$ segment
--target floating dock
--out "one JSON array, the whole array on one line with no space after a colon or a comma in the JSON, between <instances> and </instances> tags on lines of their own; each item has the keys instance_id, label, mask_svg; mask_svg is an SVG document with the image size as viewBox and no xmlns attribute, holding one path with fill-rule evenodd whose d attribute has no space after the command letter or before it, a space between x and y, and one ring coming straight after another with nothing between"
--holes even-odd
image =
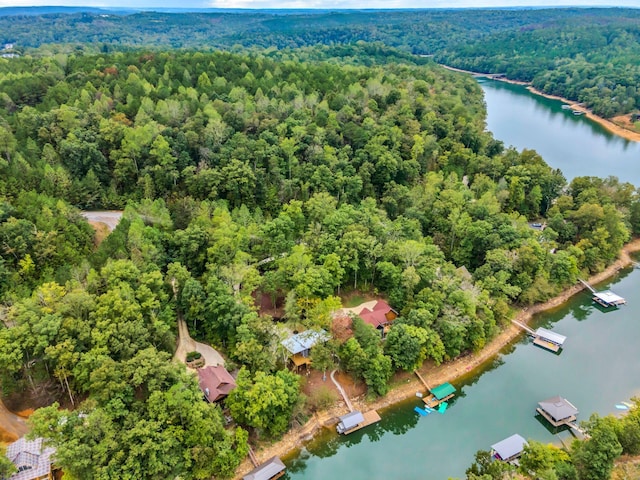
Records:
<instances>
[{"instance_id":1,"label":"floating dock","mask_svg":"<svg viewBox=\"0 0 640 480\"><path fill-rule=\"evenodd\" d=\"M593 294L592 300L597 303L606 308L612 307L617 308L618 306L626 304L626 300L622 297L609 290L601 292L598 292L584 280L578 279L584 286L590 290Z\"/></svg>"},{"instance_id":2,"label":"floating dock","mask_svg":"<svg viewBox=\"0 0 640 480\"><path fill-rule=\"evenodd\" d=\"M449 383L445 383L431 389L430 394L427 398L423 398L423 401L428 408L434 408L438 406L442 403L447 401L455 396L456 388Z\"/></svg>"},{"instance_id":3,"label":"floating dock","mask_svg":"<svg viewBox=\"0 0 640 480\"><path fill-rule=\"evenodd\" d=\"M525 439L518 434L515 434L495 444L491 445L491 456L496 459L511 463L516 461L522 454L527 443Z\"/></svg>"},{"instance_id":4,"label":"floating dock","mask_svg":"<svg viewBox=\"0 0 640 480\"><path fill-rule=\"evenodd\" d=\"M534 346L535 345L555 353L560 351L568 337L565 336L544 328L539 328L535 331L526 325L515 320L512 320L513 323L526 331L533 339Z\"/></svg>"},{"instance_id":5,"label":"floating dock","mask_svg":"<svg viewBox=\"0 0 640 480\"><path fill-rule=\"evenodd\" d=\"M622 297L616 294L611 291L606 291L602 292L598 292L594 293L593 300L602 306L606 308L612 307L617 308L618 306L626 304L626 300Z\"/></svg>"},{"instance_id":6,"label":"floating dock","mask_svg":"<svg viewBox=\"0 0 640 480\"><path fill-rule=\"evenodd\" d=\"M560 349L562 349L567 338L566 336L557 333L543 328L538 328L535 332L535 336L533 341L534 345L536 345L540 347L551 351L555 353L559 352Z\"/></svg>"},{"instance_id":7,"label":"floating dock","mask_svg":"<svg viewBox=\"0 0 640 480\"><path fill-rule=\"evenodd\" d=\"M566 399L560 396L556 396L549 399L539 402L535 412L540 415L550 424L556 428L566 426L578 432L585 436L584 430L577 425L577 416L579 412L577 408L570 402Z\"/></svg>"},{"instance_id":8,"label":"floating dock","mask_svg":"<svg viewBox=\"0 0 640 480\"><path fill-rule=\"evenodd\" d=\"M347 435L378 422L382 419L376 410L372 410L363 414L358 411L351 412L340 417L340 421L336 428L339 434Z\"/></svg>"}]
</instances>

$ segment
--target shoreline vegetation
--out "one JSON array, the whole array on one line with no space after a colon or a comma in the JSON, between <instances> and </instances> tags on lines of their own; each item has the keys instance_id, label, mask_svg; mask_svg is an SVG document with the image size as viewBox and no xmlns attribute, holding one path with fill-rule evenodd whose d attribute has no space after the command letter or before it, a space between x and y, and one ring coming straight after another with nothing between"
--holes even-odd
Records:
<instances>
[{"instance_id":1,"label":"shoreline vegetation","mask_svg":"<svg viewBox=\"0 0 640 480\"><path fill-rule=\"evenodd\" d=\"M433 386L446 382L455 382L465 376L474 374L476 370L499 355L503 349L525 333L522 329L512 323L478 352L463 356L437 366L430 362L425 362L418 372ZM334 407L326 411L316 413L303 425L290 430L279 440L271 445L254 447L259 462L263 462L274 456L286 456L292 454L301 448L303 443L310 440L323 428L335 425L338 416L348 412L343 400L339 400ZM381 409L387 408L413 397L418 391L423 392L425 387L414 374L404 384L392 387L388 394L368 403L362 396L351 400L355 408L360 410ZM540 313L560 307L572 297L585 289L584 285L577 283L546 302L517 310L512 320L528 325L534 316ZM632 264L630 254L640 250L640 238L635 238L622 248L617 260L601 272L588 278L588 284L597 284L612 278L621 270ZM235 478L240 479L254 467L247 458L237 470Z\"/></svg>"},{"instance_id":2,"label":"shoreline vegetation","mask_svg":"<svg viewBox=\"0 0 640 480\"><path fill-rule=\"evenodd\" d=\"M572 110L583 112L587 118L597 123L606 129L611 133L629 141L640 142L640 133L635 132L621 126L607 119L594 114L590 110L576 102L559 96L547 94L533 87L530 82L517 81L506 78L495 78L492 74L476 72L460 69L442 64L438 64L448 70L460 73L464 73L479 77L485 77L501 82L524 86L532 93L546 98L563 102L570 105Z\"/></svg>"}]
</instances>

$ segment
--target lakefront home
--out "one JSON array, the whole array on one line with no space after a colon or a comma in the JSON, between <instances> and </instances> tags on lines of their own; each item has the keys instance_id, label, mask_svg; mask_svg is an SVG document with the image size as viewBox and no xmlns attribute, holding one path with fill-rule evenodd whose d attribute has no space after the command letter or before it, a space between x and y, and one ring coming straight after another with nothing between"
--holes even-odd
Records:
<instances>
[{"instance_id":1,"label":"lakefront home","mask_svg":"<svg viewBox=\"0 0 640 480\"><path fill-rule=\"evenodd\" d=\"M378 300L372 309L366 308L362 309L358 316L365 322L378 329L383 337L386 335L391 324L398 316L398 312L393 309L385 300Z\"/></svg>"}]
</instances>

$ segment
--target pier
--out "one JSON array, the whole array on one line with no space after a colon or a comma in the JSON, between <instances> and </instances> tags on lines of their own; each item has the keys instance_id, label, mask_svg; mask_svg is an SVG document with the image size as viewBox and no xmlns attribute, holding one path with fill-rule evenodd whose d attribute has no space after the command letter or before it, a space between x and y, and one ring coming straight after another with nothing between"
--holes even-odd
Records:
<instances>
[{"instance_id":1,"label":"pier","mask_svg":"<svg viewBox=\"0 0 640 480\"><path fill-rule=\"evenodd\" d=\"M382 419L376 410L372 410L363 414L358 411L354 411L340 417L339 416L340 421L336 428L338 433L345 435L347 435L378 422Z\"/></svg>"},{"instance_id":2,"label":"pier","mask_svg":"<svg viewBox=\"0 0 640 480\"><path fill-rule=\"evenodd\" d=\"M601 292L598 292L584 280L578 279L583 285L591 291L593 295L592 300L602 306L606 308L612 307L617 308L618 306L626 304L626 300L622 297L609 290Z\"/></svg>"},{"instance_id":3,"label":"pier","mask_svg":"<svg viewBox=\"0 0 640 480\"><path fill-rule=\"evenodd\" d=\"M570 402L566 399L560 396L556 396L549 399L539 402L535 412L542 416L548 423L557 428L565 426L574 430L583 436L586 436L586 432L577 424L577 416L579 412L577 408Z\"/></svg>"},{"instance_id":4,"label":"pier","mask_svg":"<svg viewBox=\"0 0 640 480\"><path fill-rule=\"evenodd\" d=\"M513 323L526 331L533 339L533 344L540 347L555 353L559 352L568 337L557 333L543 328L539 328L535 331L526 325L513 319L512 322Z\"/></svg>"},{"instance_id":5,"label":"pier","mask_svg":"<svg viewBox=\"0 0 640 480\"><path fill-rule=\"evenodd\" d=\"M423 398L423 401L427 407L434 408L454 397L456 390L450 383L444 383L430 390L430 394L427 398Z\"/></svg>"}]
</instances>

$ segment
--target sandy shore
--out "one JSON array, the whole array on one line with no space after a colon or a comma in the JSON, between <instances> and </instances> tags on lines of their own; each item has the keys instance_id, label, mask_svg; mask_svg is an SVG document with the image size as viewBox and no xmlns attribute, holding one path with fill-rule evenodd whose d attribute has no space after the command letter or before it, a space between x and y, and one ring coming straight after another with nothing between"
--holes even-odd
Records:
<instances>
[{"instance_id":1,"label":"sandy shore","mask_svg":"<svg viewBox=\"0 0 640 480\"><path fill-rule=\"evenodd\" d=\"M421 374L431 386L453 381L461 377L472 374L475 369L496 357L502 349L523 334L520 328L511 324L478 353L459 358L436 367L432 364L426 363L420 370ZM290 430L280 441L268 446L264 446L254 452L261 463L273 456L284 456L302 447L303 442L310 440L317 431L324 427L332 427L337 421L337 416L348 412L342 401L331 410L314 415L304 426ZM386 395L372 402L367 402L362 398L353 399L354 407L361 410L381 409L415 396L416 392L424 392L424 386L415 375L402 384L394 388ZM514 319L526 325L536 314L559 307L573 296L586 288L581 284L577 284L548 301L519 311ZM589 278L587 283L594 284L604 281L631 264L630 253L640 251L640 239L635 239L623 248L617 261L601 272ZM247 459L239 468L237 478L240 478L254 467Z\"/></svg>"},{"instance_id":2,"label":"sandy shore","mask_svg":"<svg viewBox=\"0 0 640 480\"><path fill-rule=\"evenodd\" d=\"M463 73L470 74L477 77L484 77L491 78L495 80L507 83L525 86L531 93L555 100L561 101L570 105L572 110L583 112L587 118L599 124L615 135L630 141L640 142L640 133L634 132L614 123L609 120L594 114L589 110L577 102L561 97L544 93L536 89L528 82L517 81L504 78L495 78L493 74L474 72L455 68L441 64L439 65L448 70Z\"/></svg>"}]
</instances>

